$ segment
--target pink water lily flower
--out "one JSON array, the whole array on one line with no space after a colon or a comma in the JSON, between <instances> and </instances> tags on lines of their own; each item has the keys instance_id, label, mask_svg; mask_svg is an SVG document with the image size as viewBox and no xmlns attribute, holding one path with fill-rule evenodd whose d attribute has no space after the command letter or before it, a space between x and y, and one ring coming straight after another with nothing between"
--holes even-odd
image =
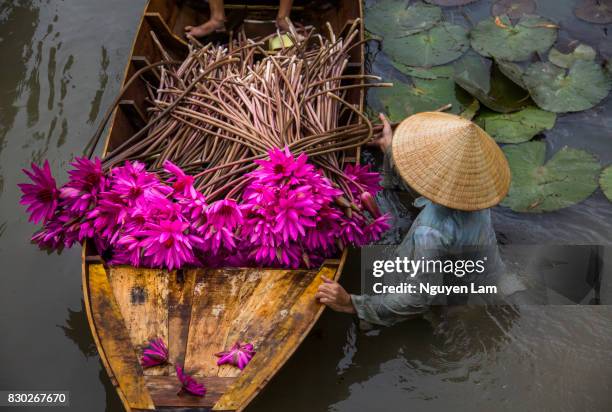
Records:
<instances>
[{"instance_id":1,"label":"pink water lily flower","mask_svg":"<svg viewBox=\"0 0 612 412\"><path fill-rule=\"evenodd\" d=\"M181 168L170 161L166 160L163 165L165 170L173 176L167 181L174 184L172 186L176 193L193 198L197 196L195 188L193 186L194 180L193 176L185 174Z\"/></svg>"},{"instance_id":2,"label":"pink water lily flower","mask_svg":"<svg viewBox=\"0 0 612 412\"><path fill-rule=\"evenodd\" d=\"M310 187L303 187L301 188L292 190L285 195L279 198L275 208L274 219L277 222L274 228L274 232L279 233L286 243L289 239L296 241L299 235L304 236L306 228L316 226L314 219L317 213L317 206L313 201L311 195Z\"/></svg>"},{"instance_id":3,"label":"pink water lily flower","mask_svg":"<svg viewBox=\"0 0 612 412\"><path fill-rule=\"evenodd\" d=\"M107 180L102 169L101 159L96 158L95 162L85 158L81 158L77 157L71 164L73 169L68 171L70 179L60 190L60 197L62 206L73 213L82 214L91 209L96 203L97 197L101 192L105 190Z\"/></svg>"},{"instance_id":4,"label":"pink water lily flower","mask_svg":"<svg viewBox=\"0 0 612 412\"><path fill-rule=\"evenodd\" d=\"M364 233L368 238L369 241L373 242L380 239L385 232L391 228L389 222L391 218L390 214L385 214L378 217L369 223L364 229Z\"/></svg>"},{"instance_id":5,"label":"pink water lily flower","mask_svg":"<svg viewBox=\"0 0 612 412\"><path fill-rule=\"evenodd\" d=\"M65 186L60 189L60 197L62 201L63 206L67 209L74 213L83 214L90 209L91 205L95 202L96 198L89 192L83 192L77 189L72 187Z\"/></svg>"},{"instance_id":6,"label":"pink water lily flower","mask_svg":"<svg viewBox=\"0 0 612 412\"><path fill-rule=\"evenodd\" d=\"M168 349L161 338L157 338L149 341L149 345L143 350L143 354L141 358L141 365L145 368L162 365L168 362Z\"/></svg>"},{"instance_id":7,"label":"pink water lily flower","mask_svg":"<svg viewBox=\"0 0 612 412\"><path fill-rule=\"evenodd\" d=\"M177 376L182 386L178 393L179 395L185 392L195 396L203 397L206 393L206 389L204 385L199 383L192 377L186 373L180 365L176 365Z\"/></svg>"},{"instance_id":8,"label":"pink water lily flower","mask_svg":"<svg viewBox=\"0 0 612 412\"><path fill-rule=\"evenodd\" d=\"M119 230L123 224L128 214L127 206L118 194L111 192L103 192L100 197L96 207L86 214L86 218L91 220L98 236L106 240L110 243L114 243L120 234Z\"/></svg>"},{"instance_id":9,"label":"pink water lily flower","mask_svg":"<svg viewBox=\"0 0 612 412\"><path fill-rule=\"evenodd\" d=\"M261 180L272 185L278 184L285 179L290 178L299 166L297 165L293 156L287 147L283 150L276 148L271 149L268 153L268 160L258 160L254 161L261 167L256 171L251 174ZM306 164L306 156L300 158L300 164Z\"/></svg>"},{"instance_id":10,"label":"pink water lily flower","mask_svg":"<svg viewBox=\"0 0 612 412\"><path fill-rule=\"evenodd\" d=\"M208 220L216 229L226 228L231 230L243 222L242 213L235 200L229 199L224 199L215 202L210 205L208 209Z\"/></svg>"},{"instance_id":11,"label":"pink water lily flower","mask_svg":"<svg viewBox=\"0 0 612 412\"><path fill-rule=\"evenodd\" d=\"M217 362L217 365L230 364L238 367L241 371L245 368L255 354L253 344L249 343L241 344L240 342L236 342L228 351L220 352L214 355L220 358Z\"/></svg>"},{"instance_id":12,"label":"pink water lily flower","mask_svg":"<svg viewBox=\"0 0 612 412\"><path fill-rule=\"evenodd\" d=\"M202 240L204 241L202 249L207 251L211 251L215 254L217 254L221 251L226 250L233 250L236 246L234 234L231 231L224 227L217 228L214 226L210 225L207 226L202 235L203 236Z\"/></svg>"},{"instance_id":13,"label":"pink water lily flower","mask_svg":"<svg viewBox=\"0 0 612 412\"><path fill-rule=\"evenodd\" d=\"M363 246L366 242L366 236L363 229L366 225L363 219L358 219L358 214L353 214L353 218L349 219L345 218L342 219L341 228L340 232L342 240L347 244L352 244L356 246Z\"/></svg>"},{"instance_id":14,"label":"pink water lily flower","mask_svg":"<svg viewBox=\"0 0 612 412\"><path fill-rule=\"evenodd\" d=\"M380 185L380 180L381 178L379 173L370 171L370 165L351 164L347 164L344 171L351 182L350 187L354 196L358 196L361 191L360 188L374 195L383 188Z\"/></svg>"},{"instance_id":15,"label":"pink water lily flower","mask_svg":"<svg viewBox=\"0 0 612 412\"><path fill-rule=\"evenodd\" d=\"M144 238L140 244L144 251L144 256L151 258L151 262L154 267L163 267L169 270L182 267L186 263L190 263L194 261L192 242L191 237L184 233L190 224L177 220L163 220L158 223L147 223L144 230L140 233Z\"/></svg>"},{"instance_id":16,"label":"pink water lily flower","mask_svg":"<svg viewBox=\"0 0 612 412\"><path fill-rule=\"evenodd\" d=\"M63 223L56 219L54 219L46 222L42 229L37 232L32 236L31 241L39 246L39 248L51 251L63 249L65 237Z\"/></svg>"},{"instance_id":17,"label":"pink water lily flower","mask_svg":"<svg viewBox=\"0 0 612 412\"><path fill-rule=\"evenodd\" d=\"M102 168L102 163L100 159L96 157L93 161L85 157L76 157L71 165L74 169L67 171L70 178L69 182L71 186L84 191L94 191L99 192L103 189L107 179Z\"/></svg>"},{"instance_id":18,"label":"pink water lily flower","mask_svg":"<svg viewBox=\"0 0 612 412\"><path fill-rule=\"evenodd\" d=\"M38 245L41 249L54 250L59 250L72 247L79 240L79 236L82 225L79 218L69 214L65 211L58 208L52 218L46 221L42 229L35 234L31 240Z\"/></svg>"},{"instance_id":19,"label":"pink water lily flower","mask_svg":"<svg viewBox=\"0 0 612 412\"><path fill-rule=\"evenodd\" d=\"M179 195L175 194L174 196L180 208L182 214L192 222L196 226L200 226L207 222L206 212L208 208L205 196L200 192L194 189L194 193L190 193L186 195Z\"/></svg>"},{"instance_id":20,"label":"pink water lily flower","mask_svg":"<svg viewBox=\"0 0 612 412\"><path fill-rule=\"evenodd\" d=\"M343 213L338 209L326 205L326 206L320 209L316 219L316 227L309 228L304 244L310 249L312 250L335 251L335 238L338 234L340 230L340 221Z\"/></svg>"},{"instance_id":21,"label":"pink water lily flower","mask_svg":"<svg viewBox=\"0 0 612 412\"><path fill-rule=\"evenodd\" d=\"M126 235L117 239L115 252L110 263L114 265L126 265L128 264L137 267L141 266L142 258L142 249L140 240L136 237L132 235Z\"/></svg>"},{"instance_id":22,"label":"pink water lily flower","mask_svg":"<svg viewBox=\"0 0 612 412\"><path fill-rule=\"evenodd\" d=\"M18 185L23 194L20 203L27 206L27 212L30 213L29 221L36 223L50 219L53 215L58 205L59 191L56 186L56 182L52 175L48 161L45 161L42 169L33 163L31 164L32 172L23 168L23 172L31 179L33 183L23 183Z\"/></svg>"},{"instance_id":23,"label":"pink water lily flower","mask_svg":"<svg viewBox=\"0 0 612 412\"><path fill-rule=\"evenodd\" d=\"M111 173L113 182L111 191L117 194L131 205L135 201L141 198L148 200L162 199L169 195L172 191L170 187L161 183L157 175L146 171L144 164L136 161L132 162L126 161L124 165L113 169Z\"/></svg>"}]
</instances>

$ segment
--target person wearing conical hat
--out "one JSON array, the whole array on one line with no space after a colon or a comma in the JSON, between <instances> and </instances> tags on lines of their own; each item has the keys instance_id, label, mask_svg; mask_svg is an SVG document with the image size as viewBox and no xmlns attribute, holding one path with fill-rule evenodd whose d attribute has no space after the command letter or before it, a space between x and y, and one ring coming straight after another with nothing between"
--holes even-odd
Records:
<instances>
[{"instance_id":1,"label":"person wearing conical hat","mask_svg":"<svg viewBox=\"0 0 612 412\"><path fill-rule=\"evenodd\" d=\"M423 207L396 251L398 257L406 257L411 260L443 260L460 250L478 250L481 255L487 255L490 272L498 272L503 268L491 219L490 208L501 202L509 190L511 175L507 160L497 144L488 134L471 121L456 115L440 112L424 112L409 117L400 123L394 133L385 115L380 115L384 127L382 136L373 143L385 153L384 180L406 190L416 191L421 196L415 202L416 207ZM324 278L324 282L319 288L315 298L337 311L357 314L360 319L369 323L388 326L426 312L432 302L431 295L419 293L360 295L350 295L336 282ZM421 282L432 279L444 283L440 274L421 271L415 278Z\"/></svg>"}]
</instances>

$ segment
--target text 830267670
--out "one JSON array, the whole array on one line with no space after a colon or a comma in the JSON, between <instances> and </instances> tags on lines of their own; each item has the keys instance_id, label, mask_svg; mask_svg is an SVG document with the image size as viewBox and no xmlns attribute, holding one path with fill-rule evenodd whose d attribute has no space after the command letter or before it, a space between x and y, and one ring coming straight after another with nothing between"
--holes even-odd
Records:
<instances>
[{"instance_id":1,"label":"text 830267670","mask_svg":"<svg viewBox=\"0 0 612 412\"><path fill-rule=\"evenodd\" d=\"M0 406L21 406L25 405L36 406L69 406L69 391L0 391Z\"/></svg>"}]
</instances>

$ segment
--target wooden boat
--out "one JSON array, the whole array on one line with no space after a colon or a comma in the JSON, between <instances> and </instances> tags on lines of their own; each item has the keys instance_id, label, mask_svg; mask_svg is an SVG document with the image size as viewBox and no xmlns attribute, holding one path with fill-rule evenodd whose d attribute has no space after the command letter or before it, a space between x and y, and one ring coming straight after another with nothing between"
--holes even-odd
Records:
<instances>
[{"instance_id":1,"label":"wooden boat","mask_svg":"<svg viewBox=\"0 0 612 412\"><path fill-rule=\"evenodd\" d=\"M335 259L328 259L317 270L289 270L242 268L210 269L190 269L167 272L161 270L106 266L91 246L85 245L82 258L83 293L88 320L98 351L109 377L127 411L185 408L192 410L241 411L257 395L296 350L322 313L323 306L315 301L314 295L324 276L337 279L340 275L346 258L346 251ZM179 58L187 54L187 44L182 36L184 26L204 21L207 13L204 1L150 0L141 19L125 73L124 82L143 66L159 61L161 57L151 38L151 30L165 47ZM105 153L115 148L144 125L147 106L144 82L138 79L127 90L114 112L105 146ZM339 35L362 16L361 1L295 2L292 17L295 21L321 28L328 22ZM203 398L177 394L180 388L173 365L142 370L138 360L143 348L151 338L162 338L168 346L171 365L184 364L187 371L207 386L207 394ZM277 1L242 4L226 2L226 13L230 22L250 21L248 31L263 27L251 21L272 20L276 12ZM228 347L237 340L253 342L258 352L244 371L225 365L218 368L214 354ZM354 74L363 72L364 47L355 47L352 52L349 68ZM364 93L355 88L348 100L363 109ZM356 151L350 155L355 162L360 154ZM148 76L156 77L155 72L148 72Z\"/></svg>"}]
</instances>

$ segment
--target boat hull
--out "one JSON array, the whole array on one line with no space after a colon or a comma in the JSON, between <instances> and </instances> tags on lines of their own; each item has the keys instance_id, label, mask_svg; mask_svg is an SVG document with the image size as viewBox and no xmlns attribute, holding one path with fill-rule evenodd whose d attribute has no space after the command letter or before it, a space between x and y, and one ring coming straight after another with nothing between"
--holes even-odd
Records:
<instances>
[{"instance_id":1,"label":"boat hull","mask_svg":"<svg viewBox=\"0 0 612 412\"><path fill-rule=\"evenodd\" d=\"M323 277L339 279L346 257L346 250L336 259L326 260L317 270L292 270L247 268L191 269L170 272L162 270L107 266L91 247L84 245L82 260L82 286L87 317L98 352L110 379L127 411L184 408L191 410L242 411L295 352L325 308L313 297ZM182 27L206 20L206 8L192 8L201 1L149 0L140 21L124 76L124 84L139 69L162 58L149 33L153 31L166 50L176 59L184 58L189 50L182 35ZM146 123L147 95L144 81L137 79L125 92L113 114L104 147L105 154L120 145ZM325 31L327 21L339 36L362 15L361 1L296 2L291 16ZM258 353L242 372L230 366L217 367L214 353L230 347L237 340L253 342ZM142 369L138 358L148 340L161 337L168 346L171 366ZM226 0L226 13L230 20L273 16L277 1L242 4ZM179 363L208 387L204 398L177 394L180 387L173 367ZM364 74L364 49L362 45L352 49L348 70L352 74ZM352 89L346 99L363 111L364 92L360 89ZM359 161L359 149L346 152L345 161ZM154 70L146 73L146 80L155 83L158 75Z\"/></svg>"}]
</instances>

